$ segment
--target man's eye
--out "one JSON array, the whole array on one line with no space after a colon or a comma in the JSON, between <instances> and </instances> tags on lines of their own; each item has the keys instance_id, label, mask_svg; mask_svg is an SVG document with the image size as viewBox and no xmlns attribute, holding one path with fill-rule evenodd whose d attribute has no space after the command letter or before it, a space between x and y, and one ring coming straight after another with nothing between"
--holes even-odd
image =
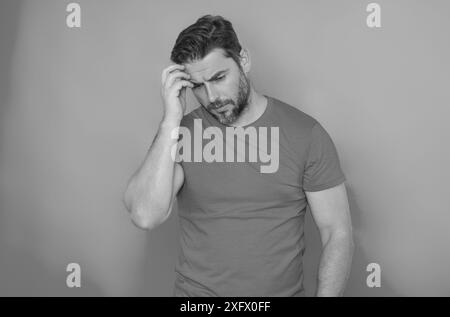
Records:
<instances>
[{"instance_id":1,"label":"man's eye","mask_svg":"<svg viewBox=\"0 0 450 317\"><path fill-rule=\"evenodd\" d=\"M215 81L219 81L223 79L225 76L219 76L221 77L217 77Z\"/></svg>"}]
</instances>

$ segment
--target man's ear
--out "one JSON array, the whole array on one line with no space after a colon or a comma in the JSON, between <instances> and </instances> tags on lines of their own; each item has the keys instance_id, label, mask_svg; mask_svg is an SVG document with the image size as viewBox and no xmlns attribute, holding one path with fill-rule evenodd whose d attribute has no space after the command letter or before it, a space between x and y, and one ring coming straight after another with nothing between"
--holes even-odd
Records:
<instances>
[{"instance_id":1,"label":"man's ear","mask_svg":"<svg viewBox=\"0 0 450 317\"><path fill-rule=\"evenodd\" d=\"M248 50L249 49L242 48L240 54L240 63L243 70L246 75L249 73L251 67L251 63L250 54Z\"/></svg>"}]
</instances>

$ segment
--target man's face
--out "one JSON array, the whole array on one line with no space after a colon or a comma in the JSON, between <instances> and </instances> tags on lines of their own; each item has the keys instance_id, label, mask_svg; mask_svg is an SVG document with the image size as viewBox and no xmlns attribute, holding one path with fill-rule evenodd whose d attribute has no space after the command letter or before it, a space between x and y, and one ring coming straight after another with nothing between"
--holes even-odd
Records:
<instances>
[{"instance_id":1,"label":"man's face","mask_svg":"<svg viewBox=\"0 0 450 317\"><path fill-rule=\"evenodd\" d=\"M225 57L224 53L222 49L214 49L202 59L185 65L187 73L191 76L190 81L195 85L192 89L195 96L202 106L221 123L225 125L229 125L236 121L243 110L247 107L250 93L250 87L249 80L233 59Z\"/></svg>"}]
</instances>

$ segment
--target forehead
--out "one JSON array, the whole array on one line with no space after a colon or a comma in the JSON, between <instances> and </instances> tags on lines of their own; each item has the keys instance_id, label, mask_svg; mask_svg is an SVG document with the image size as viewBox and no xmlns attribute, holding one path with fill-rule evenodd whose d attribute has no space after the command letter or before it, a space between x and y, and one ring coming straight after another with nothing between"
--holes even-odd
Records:
<instances>
[{"instance_id":1,"label":"forehead","mask_svg":"<svg viewBox=\"0 0 450 317\"><path fill-rule=\"evenodd\" d=\"M235 64L233 59L225 56L223 49L214 49L203 58L203 59L195 61L191 63L185 63L186 68L185 71L190 74L192 78L199 78L207 79L211 76L216 72L222 70L231 69Z\"/></svg>"}]
</instances>

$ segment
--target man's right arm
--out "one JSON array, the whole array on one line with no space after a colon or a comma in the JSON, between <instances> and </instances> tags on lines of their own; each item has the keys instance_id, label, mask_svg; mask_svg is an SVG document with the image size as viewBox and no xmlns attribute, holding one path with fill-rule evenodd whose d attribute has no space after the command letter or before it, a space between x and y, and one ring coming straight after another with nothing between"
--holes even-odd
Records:
<instances>
[{"instance_id":1,"label":"man's right arm","mask_svg":"<svg viewBox=\"0 0 450 317\"><path fill-rule=\"evenodd\" d=\"M175 157L172 157L172 148L177 147L179 133L178 129L186 109L186 88L194 86L189 80L190 76L186 73L183 65L174 64L163 70L161 92L164 108L164 116L159 125L157 133L143 163L130 179L123 197L124 203L131 215L131 219L138 227L149 230L159 225L169 217L175 197L184 182L184 174L181 165L175 162Z\"/></svg>"},{"instance_id":2,"label":"man's right arm","mask_svg":"<svg viewBox=\"0 0 450 317\"><path fill-rule=\"evenodd\" d=\"M174 120L164 120L160 123L158 131L143 163L130 180L124 195L124 202L131 216L132 221L140 228L150 230L162 223L169 217L175 197L184 182L184 173L180 164L175 162L171 156L172 147L177 145L177 136L170 133L180 125Z\"/></svg>"}]
</instances>

